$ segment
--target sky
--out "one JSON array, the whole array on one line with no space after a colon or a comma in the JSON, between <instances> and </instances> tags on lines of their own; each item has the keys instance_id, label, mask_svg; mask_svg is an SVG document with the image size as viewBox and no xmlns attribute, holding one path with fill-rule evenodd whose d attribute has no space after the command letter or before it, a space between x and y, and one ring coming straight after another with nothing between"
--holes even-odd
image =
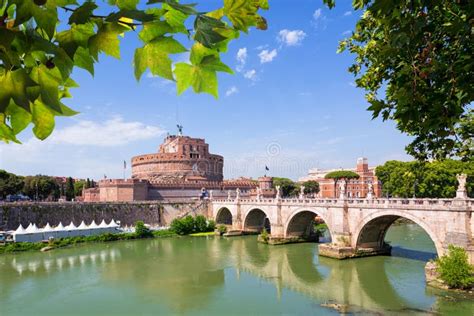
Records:
<instances>
[{"instance_id":1,"label":"sky","mask_svg":"<svg viewBox=\"0 0 474 316\"><path fill-rule=\"evenodd\" d=\"M267 175L288 177L296 180L307 173L310 168L353 168L358 157L368 157L370 165L382 164L389 159L410 160L403 149L410 141L409 137L400 133L393 122L384 122L380 119L373 120L362 90L355 87L353 75L346 71L355 57L348 53L336 54L338 43L352 31L361 12L352 11L349 1L338 1L336 8L330 10L323 5L321 0L270 0L271 9L262 13L269 23L268 31L253 30L230 44L228 52L222 56L223 61L235 70L235 74L219 74L219 98L188 91L178 97L173 83L146 73L138 83L134 77L132 64L134 49L141 46L134 33L126 34L121 43L121 60L102 55L95 69L95 77L80 69L74 71L73 78L81 87L71 91L74 98L66 99L66 104L81 113L73 117L58 117L54 133L45 141L35 140L30 128L19 135L22 144L0 144L0 168L21 175L42 174L94 179L123 177L123 160L127 161L126 177L130 175L130 160L132 156L156 152L167 133L177 134L176 124L184 125L184 135L206 139L212 153L223 155L225 160L224 169L225 178L262 176L267 165L270 170ZM217 7L221 1L206 0L205 5L197 7L204 12ZM183 54L173 57L177 61L184 60L187 56Z\"/></svg>"}]
</instances>

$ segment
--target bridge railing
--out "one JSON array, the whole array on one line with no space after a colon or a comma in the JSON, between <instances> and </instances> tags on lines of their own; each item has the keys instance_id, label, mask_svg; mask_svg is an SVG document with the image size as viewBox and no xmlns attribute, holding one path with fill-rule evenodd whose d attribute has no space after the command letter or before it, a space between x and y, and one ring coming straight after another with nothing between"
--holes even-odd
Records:
<instances>
[{"instance_id":1,"label":"bridge railing","mask_svg":"<svg viewBox=\"0 0 474 316\"><path fill-rule=\"evenodd\" d=\"M376 198L372 199L352 198L343 199L325 198L311 198L300 199L296 198L272 199L258 199L242 198L238 200L240 204L260 204L264 205L281 203L283 205L305 205L332 206L330 205L339 206L345 203L349 205L370 206L384 206L389 207L391 206L417 208L422 208L458 206L467 206L474 207L474 199L450 199L408 198ZM212 203L235 204L237 200L233 199L213 199Z\"/></svg>"}]
</instances>

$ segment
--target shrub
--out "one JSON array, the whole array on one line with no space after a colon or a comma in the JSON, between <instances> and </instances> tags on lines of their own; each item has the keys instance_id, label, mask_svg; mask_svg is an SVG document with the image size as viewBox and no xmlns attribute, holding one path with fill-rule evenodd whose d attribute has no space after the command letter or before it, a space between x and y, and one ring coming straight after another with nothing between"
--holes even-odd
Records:
<instances>
[{"instance_id":1,"label":"shrub","mask_svg":"<svg viewBox=\"0 0 474 316\"><path fill-rule=\"evenodd\" d=\"M216 224L214 220L209 220L207 224L207 230L205 231L211 232L215 230L216 226Z\"/></svg>"},{"instance_id":2,"label":"shrub","mask_svg":"<svg viewBox=\"0 0 474 316\"><path fill-rule=\"evenodd\" d=\"M172 221L170 226L171 230L180 235L186 235L194 232L195 221L193 217L191 216L187 216L181 219L175 219Z\"/></svg>"},{"instance_id":3,"label":"shrub","mask_svg":"<svg viewBox=\"0 0 474 316\"><path fill-rule=\"evenodd\" d=\"M462 289L472 287L474 283L474 267L469 264L468 260L468 256L466 252L463 248L454 246L455 245L449 245L448 250L448 254L443 256L437 260L437 270L440 275L441 280L445 282L449 287L454 288L458 288Z\"/></svg>"},{"instance_id":4,"label":"shrub","mask_svg":"<svg viewBox=\"0 0 474 316\"><path fill-rule=\"evenodd\" d=\"M135 234L137 238L146 238L153 237L153 234L150 229L149 229L145 226L143 221L137 221L135 224Z\"/></svg>"},{"instance_id":5,"label":"shrub","mask_svg":"<svg viewBox=\"0 0 474 316\"><path fill-rule=\"evenodd\" d=\"M225 225L218 225L217 228L218 231L221 235L227 232L227 226Z\"/></svg>"},{"instance_id":6,"label":"shrub","mask_svg":"<svg viewBox=\"0 0 474 316\"><path fill-rule=\"evenodd\" d=\"M269 238L269 235L266 229L264 227L260 235L261 238L264 242L268 242Z\"/></svg>"},{"instance_id":7,"label":"shrub","mask_svg":"<svg viewBox=\"0 0 474 316\"><path fill-rule=\"evenodd\" d=\"M208 228L208 226L206 218L202 215L199 215L194 218L195 223L195 227L194 232L206 232Z\"/></svg>"}]
</instances>

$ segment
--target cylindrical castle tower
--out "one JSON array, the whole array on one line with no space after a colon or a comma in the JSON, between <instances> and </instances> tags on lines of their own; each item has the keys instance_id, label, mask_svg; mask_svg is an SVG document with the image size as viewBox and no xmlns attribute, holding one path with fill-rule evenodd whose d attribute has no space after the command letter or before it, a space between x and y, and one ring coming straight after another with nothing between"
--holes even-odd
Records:
<instances>
[{"instance_id":1,"label":"cylindrical castle tower","mask_svg":"<svg viewBox=\"0 0 474 316\"><path fill-rule=\"evenodd\" d=\"M177 135L166 136L164 143L160 145L158 153L136 156L132 158L132 178L137 179L143 179L151 182L170 181L223 181L223 166L224 160L222 156L209 153L209 146L204 139L193 138L186 136Z\"/></svg>"}]
</instances>

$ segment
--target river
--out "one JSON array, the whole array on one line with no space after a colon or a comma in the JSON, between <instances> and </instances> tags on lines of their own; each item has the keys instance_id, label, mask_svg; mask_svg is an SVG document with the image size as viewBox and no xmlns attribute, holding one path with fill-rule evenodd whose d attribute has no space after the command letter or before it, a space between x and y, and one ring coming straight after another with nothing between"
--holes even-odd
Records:
<instances>
[{"instance_id":1,"label":"river","mask_svg":"<svg viewBox=\"0 0 474 316\"><path fill-rule=\"evenodd\" d=\"M184 237L84 245L45 253L34 252L0 256L0 315L147 315L151 314L218 315L273 315L278 314L321 315L338 315L344 309L351 314L368 315L474 315L474 297L425 287L424 266L427 260L434 257L434 245L422 229L412 223L391 227L385 238L394 246L392 257L375 257L341 261L318 256L317 244L311 243L271 246L256 243L256 236L227 238L211 237Z\"/></svg>"}]
</instances>

